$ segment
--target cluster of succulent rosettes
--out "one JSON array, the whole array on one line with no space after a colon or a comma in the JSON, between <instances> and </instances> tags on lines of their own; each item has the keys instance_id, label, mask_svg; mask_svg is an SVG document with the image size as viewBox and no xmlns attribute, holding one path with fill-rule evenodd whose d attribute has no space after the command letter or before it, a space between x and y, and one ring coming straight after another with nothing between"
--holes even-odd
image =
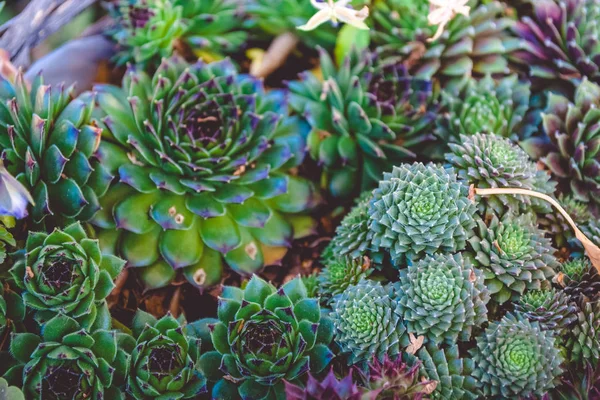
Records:
<instances>
[{"instance_id":1,"label":"cluster of succulent rosettes","mask_svg":"<svg viewBox=\"0 0 600 400\"><path fill-rule=\"evenodd\" d=\"M436 121L437 126L436 133L446 142L461 142L461 135L469 136L478 133L491 133L517 141L530 136L537 127L529 124L532 118L527 118L530 108L530 84L519 80L518 75L512 75L503 79L497 80L488 75L480 80L470 79L459 94L443 91L441 95L441 105L443 113Z\"/></svg>"},{"instance_id":2,"label":"cluster of succulent rosettes","mask_svg":"<svg viewBox=\"0 0 600 400\"><path fill-rule=\"evenodd\" d=\"M102 200L103 209L92 222L103 229L99 234L104 251L121 255L134 267L143 267L141 277L148 288L166 286L175 276L175 269L182 268L189 281L201 288L220 282L224 259L231 268L242 274L249 274L280 259L294 238L311 233L313 219L302 214L321 200L313 184L306 179L293 175L291 170L304 160L308 127L296 117L282 118L287 109L281 93L274 91L266 93L260 81L239 75L229 60L208 64L201 62L190 65L179 59L165 59L153 77L131 68L125 76L122 89L111 86L98 86L100 107L107 116L102 120L108 129L99 151L99 158L119 179Z\"/></svg>"},{"instance_id":3,"label":"cluster of succulent rosettes","mask_svg":"<svg viewBox=\"0 0 600 400\"><path fill-rule=\"evenodd\" d=\"M15 329L23 320L25 316L25 306L20 295L13 291L5 284L0 281L0 344L4 341L9 333L15 330Z\"/></svg>"},{"instance_id":4,"label":"cluster of succulent rosettes","mask_svg":"<svg viewBox=\"0 0 600 400\"><path fill-rule=\"evenodd\" d=\"M329 192L336 197L346 197L374 187L384 172L396 164L415 157L413 150L434 138L428 129L436 117L428 105L431 101L431 82L409 76L403 64L380 64L372 54L354 52L347 56L342 65L336 68L328 53L320 50L320 63L323 79L319 79L312 73L301 74L301 81L289 82L291 107L308 121L312 129L308 138L309 155L324 168L322 182Z\"/></svg>"},{"instance_id":5,"label":"cluster of succulent rosettes","mask_svg":"<svg viewBox=\"0 0 600 400\"><path fill-rule=\"evenodd\" d=\"M556 184L550 180L550 175L546 172L538 169L536 165L529 157L525 151L508 139L492 133L486 134L477 133L470 136L460 134L460 143L449 143L450 151L445 156L447 161L456 171L459 177L465 182L478 188L516 188L532 190L547 194L553 194ZM506 210L519 211L531 205L537 210L548 213L552 210L547 203L533 200L529 196L513 195L499 195L486 198L480 205L480 211L484 212L487 207L499 215L503 214Z\"/></svg>"},{"instance_id":6,"label":"cluster of succulent rosettes","mask_svg":"<svg viewBox=\"0 0 600 400\"><path fill-rule=\"evenodd\" d=\"M515 304L515 311L532 322L538 322L541 328L553 332L555 337L558 338L567 333L568 329L576 319L577 308L568 294L563 291L552 288L551 289L535 290L526 292Z\"/></svg>"},{"instance_id":7,"label":"cluster of succulent rosettes","mask_svg":"<svg viewBox=\"0 0 600 400\"><path fill-rule=\"evenodd\" d=\"M454 344L457 340L466 341L470 339L473 327L479 326L487 320L487 311L486 304L490 301L490 296L484 282L483 273L474 267L459 254L452 255L446 254L437 254L433 256L428 256L400 271L400 280L396 285L399 308L408 332L418 336L423 335L433 342L438 343L443 341Z\"/></svg>"},{"instance_id":8,"label":"cluster of succulent rosettes","mask_svg":"<svg viewBox=\"0 0 600 400\"><path fill-rule=\"evenodd\" d=\"M119 343L130 355L126 386L127 391L135 400L142 400L154 398L176 399L196 399L201 394L207 391L205 378L200 369L200 361L201 339L187 333L184 327L179 321L169 314L158 320L148 313L138 310L132 324L133 337L129 336L127 341Z\"/></svg>"},{"instance_id":9,"label":"cluster of succulent rosettes","mask_svg":"<svg viewBox=\"0 0 600 400\"><path fill-rule=\"evenodd\" d=\"M579 301L579 310L576 321L569 331L565 346L568 351L568 357L570 362L580 366L588 362L594 367L598 367L600 360L600 306L599 297L591 299L581 298Z\"/></svg>"},{"instance_id":10,"label":"cluster of succulent rosettes","mask_svg":"<svg viewBox=\"0 0 600 400\"><path fill-rule=\"evenodd\" d=\"M31 333L18 333L13 336L10 346L11 354L17 362L5 375L9 382L21 387L27 399L121 399L122 395L120 388L123 384L128 371L127 366L129 356L118 344L125 335L116 331L98 330L91 333L80 325L73 319L64 315L57 315L46 323L41 336Z\"/></svg>"},{"instance_id":11,"label":"cluster of succulent rosettes","mask_svg":"<svg viewBox=\"0 0 600 400\"><path fill-rule=\"evenodd\" d=\"M580 302L584 297L590 299L596 296L600 291L600 275L597 270L592 264L588 258L584 257L578 257L566 261L561 264L558 269L559 272L554 280L562 287L563 291L571 297L573 301Z\"/></svg>"},{"instance_id":12,"label":"cluster of succulent rosettes","mask_svg":"<svg viewBox=\"0 0 600 400\"><path fill-rule=\"evenodd\" d=\"M437 78L445 89L457 92L472 77L480 78L488 74L501 76L509 73L507 56L519 47L519 41L508 32L515 22L507 17L507 5L497 1L479 5L478 1L472 0L467 4L471 7L470 16L457 15L448 24L442 36L436 41L428 41L435 33L436 27L429 24L427 17L430 11L430 3L420 0L386 0L377 2L373 10L373 17L375 24L373 31L373 41L376 46L376 51L384 57L401 58L412 64L411 70L416 76L428 79Z\"/></svg>"},{"instance_id":13,"label":"cluster of succulent rosettes","mask_svg":"<svg viewBox=\"0 0 600 400\"><path fill-rule=\"evenodd\" d=\"M453 169L448 169L432 164L415 163L395 166L392 171L384 174L378 188L374 190L368 213L370 218L369 228L373 247L388 251L397 266L408 260L415 260L425 255L440 252L453 253L464 249L475 225L474 215L477 209L469 198L469 189L463 182L459 181Z\"/></svg>"},{"instance_id":14,"label":"cluster of succulent rosettes","mask_svg":"<svg viewBox=\"0 0 600 400\"><path fill-rule=\"evenodd\" d=\"M600 67L598 57L600 53L596 41L600 32L597 22L600 17L600 6L596 0L541 0L531 2L533 9L533 16L524 16L514 27L514 31L521 39L521 45L519 51L515 52L513 61L523 64L529 70L529 74L532 79L543 84L554 83L558 80L576 80L586 77L596 82L600 82Z\"/></svg>"},{"instance_id":15,"label":"cluster of succulent rosettes","mask_svg":"<svg viewBox=\"0 0 600 400\"><path fill-rule=\"evenodd\" d=\"M553 93L549 93L546 111L542 116L544 129L550 141L537 145L536 151L540 152L543 156L540 160L545 164L562 186L564 192L572 194L573 198L582 202L600 204L600 173L598 168L600 153L600 133L597 127L600 122L600 87L585 78L578 86L575 93L573 103L569 98ZM532 148L536 148L536 143L531 143Z\"/></svg>"},{"instance_id":16,"label":"cluster of succulent rosettes","mask_svg":"<svg viewBox=\"0 0 600 400\"><path fill-rule=\"evenodd\" d=\"M340 346L341 352L347 356L348 364L358 364L362 366L374 357L382 360L385 355L392 356L398 355L409 343L408 337L397 299L393 296L395 291L391 285L384 286L379 282L363 278L358 284L349 286L339 295L333 299L330 315L335 328L335 341Z\"/></svg>"},{"instance_id":17,"label":"cluster of succulent rosettes","mask_svg":"<svg viewBox=\"0 0 600 400\"><path fill-rule=\"evenodd\" d=\"M531 322L526 319L520 319L509 313L503 317L500 321L492 322L482 335L477 338L477 347L471 350L472 357L475 362L475 368L472 374L476 379L482 393L486 396L508 398L515 396L527 397L532 395L541 396L557 385L558 378L562 373L560 365L563 361L559 351L555 346L555 339L551 332L543 330L537 322Z\"/></svg>"},{"instance_id":18,"label":"cluster of succulent rosettes","mask_svg":"<svg viewBox=\"0 0 600 400\"><path fill-rule=\"evenodd\" d=\"M360 400L364 399L364 389L360 388L354 383L352 370L342 379L338 380L332 368L329 373L321 380L315 378L312 374L308 373L308 379L305 386L301 386L285 381L285 395L287 400L319 400L323 399L334 400Z\"/></svg>"},{"instance_id":19,"label":"cluster of succulent rosettes","mask_svg":"<svg viewBox=\"0 0 600 400\"><path fill-rule=\"evenodd\" d=\"M325 266L318 276L319 286L319 292L322 296L326 297L327 301L331 301L333 297L344 292L349 286L358 284L360 280L369 276L373 271L370 267L370 262L364 258L352 258L347 256L343 257L332 256L324 261Z\"/></svg>"},{"instance_id":20,"label":"cluster of succulent rosettes","mask_svg":"<svg viewBox=\"0 0 600 400\"><path fill-rule=\"evenodd\" d=\"M560 213L550 212L543 215L538 215L538 224L551 235L555 245L558 248L574 244L575 235L571 226ZM558 201L567 213L587 236L586 227L592 219L592 214L587 204L579 201L569 195L565 195L561 193L558 197ZM588 238L593 240L593 235L589 234Z\"/></svg>"},{"instance_id":21,"label":"cluster of succulent rosettes","mask_svg":"<svg viewBox=\"0 0 600 400\"><path fill-rule=\"evenodd\" d=\"M105 300L114 287L114 281L125 265L125 261L115 256L101 253L98 240L89 238L82 225L78 222L61 230L56 229L50 234L43 232L31 232L27 239L24 257L16 262L11 271L17 285L23 289L22 297L26 305L35 310L35 318L41 325L57 314L65 314L75 319L86 329L107 329L110 325L110 314Z\"/></svg>"},{"instance_id":22,"label":"cluster of succulent rosettes","mask_svg":"<svg viewBox=\"0 0 600 400\"><path fill-rule=\"evenodd\" d=\"M29 190L34 201L30 216L35 224L43 222L47 226L59 226L75 218L81 221L89 220L100 208L98 198L105 193L113 177L94 156L98 148L102 131L92 120L91 116L95 103L95 93L85 93L74 99L74 87L45 85L42 77L38 75L30 84L24 81L23 73L18 73L14 83L0 76L0 158L7 170Z\"/></svg>"},{"instance_id":23,"label":"cluster of succulent rosettes","mask_svg":"<svg viewBox=\"0 0 600 400\"><path fill-rule=\"evenodd\" d=\"M419 350L417 354L419 360L422 362L421 373L432 381L437 382L435 389L429 397L436 400L440 399L449 400L458 399L473 400L479 398L480 394L476 378L472 375L475 367L473 359L469 358L462 358L459 353L459 348L457 344L441 347L431 342Z\"/></svg>"},{"instance_id":24,"label":"cluster of succulent rosettes","mask_svg":"<svg viewBox=\"0 0 600 400\"><path fill-rule=\"evenodd\" d=\"M470 247L473 253L476 266L483 270L486 284L493 300L501 304L511 299L515 300L527 290L539 290L550 286L550 279L555 275L559 264L554 254L555 250L552 246L550 239L546 238L533 222L530 214L516 216L508 212L500 219L494 214L487 225L483 220L479 220L476 234L469 239Z\"/></svg>"},{"instance_id":25,"label":"cluster of succulent rosettes","mask_svg":"<svg viewBox=\"0 0 600 400\"><path fill-rule=\"evenodd\" d=\"M247 34L242 28L244 21L243 1L235 0L121 0L109 7L117 21L117 26L113 33L114 38L122 49L115 59L118 64L133 62L140 65L157 65L162 58L169 57L176 53L190 53L197 57L213 60L222 58L224 53L237 51L247 38Z\"/></svg>"},{"instance_id":26,"label":"cluster of succulent rosettes","mask_svg":"<svg viewBox=\"0 0 600 400\"><path fill-rule=\"evenodd\" d=\"M290 281L278 289L254 275L244 289L226 286L220 296L218 308L218 320L205 319L193 324L201 331L210 333L208 341L215 350L204 352L201 358L201 367L206 376L212 383L212 398L248 398L273 399L284 392L284 380L296 384L308 370L315 375L324 370L334 356L328 347L333 337L333 326L329 318L321 314L318 299L309 297L300 277Z\"/></svg>"}]
</instances>

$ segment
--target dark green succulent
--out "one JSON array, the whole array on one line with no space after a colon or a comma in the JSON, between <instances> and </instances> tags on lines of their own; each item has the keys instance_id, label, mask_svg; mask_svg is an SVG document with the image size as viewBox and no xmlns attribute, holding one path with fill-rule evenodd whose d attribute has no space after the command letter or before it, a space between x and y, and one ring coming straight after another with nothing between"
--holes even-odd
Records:
<instances>
[{"instance_id":1,"label":"dark green succulent","mask_svg":"<svg viewBox=\"0 0 600 400\"><path fill-rule=\"evenodd\" d=\"M528 214L517 216L507 213L501 220L494 214L487 225L482 220L478 221L477 233L469 241L476 261L476 265L484 271L485 283L489 290L493 300L501 304L510 299L515 300L527 290L539 290L550 286L550 279L555 275L559 264L554 255L555 250L552 246L550 240L544 237L544 233L535 226Z\"/></svg>"},{"instance_id":2,"label":"dark green succulent","mask_svg":"<svg viewBox=\"0 0 600 400\"><path fill-rule=\"evenodd\" d=\"M567 348L569 361L575 364L582 365L589 362L593 367L598 367L600 360L600 304L597 297L594 299L581 299L579 305L579 310L576 321L569 331L567 338L565 347Z\"/></svg>"},{"instance_id":3,"label":"dark green succulent","mask_svg":"<svg viewBox=\"0 0 600 400\"><path fill-rule=\"evenodd\" d=\"M23 73L18 73L14 84L0 76L0 154L0 158L9 172L31 192L34 202L30 215L35 223L40 223L48 217L53 221L49 225L61 225L74 218L81 221L89 220L100 208L98 198L105 193L113 177L95 156L99 145L102 131L92 120L91 116L95 103L95 93L85 93L74 99L74 87L54 86L45 85L42 76L38 75L30 85L24 81Z\"/></svg>"},{"instance_id":4,"label":"dark green succulent","mask_svg":"<svg viewBox=\"0 0 600 400\"><path fill-rule=\"evenodd\" d=\"M544 330L535 322L530 322L526 319L520 319L509 313L499 321L491 323L482 335L477 338L477 347L470 352L476 365L473 374L481 390L485 396L501 398L526 397L534 395L541 396L551 389L555 387L562 372L560 365L563 361L559 351L555 346L555 337L549 332Z\"/></svg>"},{"instance_id":5,"label":"dark green succulent","mask_svg":"<svg viewBox=\"0 0 600 400\"><path fill-rule=\"evenodd\" d=\"M5 262L7 255L7 247L10 248L16 246L16 242L13 236L0 216L0 266Z\"/></svg>"},{"instance_id":6,"label":"dark green succulent","mask_svg":"<svg viewBox=\"0 0 600 400\"><path fill-rule=\"evenodd\" d=\"M171 57L175 53L193 53L195 59L199 57L209 61L222 58L224 53L231 53L238 50L247 38L247 34L242 28L244 17L243 2L236 0L119 0L111 9L118 25L112 35L122 49L116 59L118 64L133 62L144 65L160 63L161 58Z\"/></svg>"},{"instance_id":7,"label":"dark green succulent","mask_svg":"<svg viewBox=\"0 0 600 400\"><path fill-rule=\"evenodd\" d=\"M330 315L335 327L335 340L342 352L346 354L348 359L348 364L364 364L374 357L383 360L384 355L397 356L408 343L408 337L399 307L399 303L393 296L393 288L371 280L363 279L358 284L347 287L345 291L333 299Z\"/></svg>"},{"instance_id":8,"label":"dark green succulent","mask_svg":"<svg viewBox=\"0 0 600 400\"><path fill-rule=\"evenodd\" d=\"M460 356L458 345L452 344L448 347L441 347L433 343L429 343L420 349L417 354L418 358L422 363L422 373L430 379L438 383L433 393L429 397L434 400L452 400L456 399L469 400L474 400L479 398L480 394L477 381L473 374L475 366L473 359Z\"/></svg>"},{"instance_id":9,"label":"dark green succulent","mask_svg":"<svg viewBox=\"0 0 600 400\"><path fill-rule=\"evenodd\" d=\"M573 229L562 215L553 211L538 217L538 224L551 235L557 249L572 243L575 237ZM561 193L557 200L577 225L585 231L589 231L586 227L592 220L592 214L587 204L577 200L570 195L564 195ZM588 237L593 240L593 234L590 234Z\"/></svg>"},{"instance_id":10,"label":"dark green succulent","mask_svg":"<svg viewBox=\"0 0 600 400\"><path fill-rule=\"evenodd\" d=\"M328 347L333 337L333 327L331 321L321 314L318 299L308 297L305 287L300 278L296 278L278 289L254 275L244 289L226 286L219 300L218 320L202 320L195 325L209 329L197 329L209 332L214 350L206 352L201 356L201 368L212 383L212 398L241 399L280 399L284 392L284 380L296 385L307 371L316 374L324 370L334 356Z\"/></svg>"},{"instance_id":11,"label":"dark green succulent","mask_svg":"<svg viewBox=\"0 0 600 400\"><path fill-rule=\"evenodd\" d=\"M471 8L469 16L457 15L447 25L443 34L437 41L427 41L434 35L436 27L429 24L427 17L430 11L429 3L422 0L383 0L375 3L373 10L374 27L373 32L373 41L376 46L376 51L386 58L399 58L408 62L414 75L428 79L434 78L440 81L444 88L456 92L472 77L480 78L488 74L503 75L510 73L507 56L519 47L519 41L511 36L509 29L514 26L514 21L507 17L508 7L500 1L491 1L484 5L475 0L467 2Z\"/></svg>"},{"instance_id":12,"label":"dark green succulent","mask_svg":"<svg viewBox=\"0 0 600 400\"><path fill-rule=\"evenodd\" d=\"M377 189L373 191L374 196L369 209L370 223L369 228L372 235L373 246L389 251L396 264L402 263L405 259L414 260L427 254L433 254L439 251L452 253L464 249L475 225L474 215L476 208L469 198L469 188L458 180L454 170L430 164L415 163L417 164L403 164L393 168L392 172L385 173Z\"/></svg>"},{"instance_id":13,"label":"dark green succulent","mask_svg":"<svg viewBox=\"0 0 600 400\"><path fill-rule=\"evenodd\" d=\"M22 299L20 295L12 290L7 285L0 282L0 348L2 347L2 343L6 340L8 334L14 331L17 326L22 322L25 316L25 307Z\"/></svg>"},{"instance_id":14,"label":"dark green succulent","mask_svg":"<svg viewBox=\"0 0 600 400\"><path fill-rule=\"evenodd\" d=\"M322 179L323 184L335 197L346 197L374 187L384 172L404 160L414 158L417 148L434 138L428 130L436 115L427 106L431 101L431 82L411 77L403 64L379 65L371 54L352 52L339 68L335 67L329 55L321 49L320 62L323 79L319 79L312 73L301 73L302 80L289 83L291 107L308 121L312 129L308 138L308 152L324 169Z\"/></svg>"},{"instance_id":15,"label":"dark green succulent","mask_svg":"<svg viewBox=\"0 0 600 400\"><path fill-rule=\"evenodd\" d=\"M57 315L46 323L41 336L31 333L20 333L13 336L10 347L11 354L19 364L11 368L6 375L18 382L22 380L22 388L26 398L31 400L54 399L123 399L122 394L119 388L123 383L127 372L128 355L117 344L119 336L124 335L115 331L99 330L90 333L73 319L64 315Z\"/></svg>"},{"instance_id":16,"label":"dark green succulent","mask_svg":"<svg viewBox=\"0 0 600 400\"><path fill-rule=\"evenodd\" d=\"M329 300L333 297L344 292L350 285L356 285L362 279L367 277L371 274L372 270L367 262L363 258L339 257L334 256L324 261L325 266L318 276L319 284L319 292Z\"/></svg>"},{"instance_id":17,"label":"dark green succulent","mask_svg":"<svg viewBox=\"0 0 600 400\"><path fill-rule=\"evenodd\" d=\"M126 262L114 256L101 253L98 240L89 238L81 224L75 223L61 230L55 229L52 233L30 232L26 244L26 255L13 266L11 272L16 282L23 290L22 296L26 305L36 311L35 318L41 325L57 314L65 314L75 319L84 329L97 328L107 329L110 325L110 314L105 299L114 287L114 281Z\"/></svg>"},{"instance_id":18,"label":"dark green succulent","mask_svg":"<svg viewBox=\"0 0 600 400\"><path fill-rule=\"evenodd\" d=\"M568 332L569 328L576 319L577 308L570 297L566 292L552 288L550 289L527 291L515 304L515 311L519 313L532 322L537 321L541 328L553 332L555 337L559 338L563 336Z\"/></svg>"},{"instance_id":19,"label":"dark green succulent","mask_svg":"<svg viewBox=\"0 0 600 400\"><path fill-rule=\"evenodd\" d=\"M600 274L587 257L578 257L566 261L561 264L558 269L559 273L556 278L563 291L571 297L573 301L580 301L582 297L593 298L600 292Z\"/></svg>"},{"instance_id":20,"label":"dark green succulent","mask_svg":"<svg viewBox=\"0 0 600 400\"><path fill-rule=\"evenodd\" d=\"M363 391L353 382L352 371L342 379L338 380L332 369L323 380L319 380L309 373L307 384L303 387L285 381L285 394L287 400L319 400L323 399L334 400L363 400Z\"/></svg>"},{"instance_id":21,"label":"dark green succulent","mask_svg":"<svg viewBox=\"0 0 600 400\"><path fill-rule=\"evenodd\" d=\"M126 390L135 400L158 399L195 399L201 394L206 392L206 380L199 367L201 340L186 333L183 325L169 314L158 320L148 313L138 310L133 322L133 334L136 339L130 350L129 372L127 376Z\"/></svg>"},{"instance_id":22,"label":"dark green succulent","mask_svg":"<svg viewBox=\"0 0 600 400\"><path fill-rule=\"evenodd\" d=\"M486 304L490 301L490 296L484 282L483 273L472 266L470 262L464 259L459 253L454 255L440 254L428 256L400 271L400 280L397 286L397 296L400 307L400 311L405 322L408 332L417 336L424 335L431 341L437 343L444 341L454 344L457 340L466 341L470 340L473 327L477 327L487 321L487 311Z\"/></svg>"},{"instance_id":23,"label":"dark green succulent","mask_svg":"<svg viewBox=\"0 0 600 400\"><path fill-rule=\"evenodd\" d=\"M479 188L517 188L533 190L547 194L553 194L555 187L554 182L550 181L550 175L544 171L540 171L524 150L520 148L510 140L493 133L487 134L477 133L471 136L461 135L459 143L450 143L450 152L445 155L447 162L454 167L459 177L467 183ZM539 201L532 201L530 196L512 195L497 195L486 199L480 208L487 206L500 215L508 208L512 210L518 210L531 204L541 211L550 213L551 209L547 203Z\"/></svg>"},{"instance_id":24,"label":"dark green succulent","mask_svg":"<svg viewBox=\"0 0 600 400\"><path fill-rule=\"evenodd\" d=\"M242 274L249 274L280 259L294 238L309 234L312 229L312 218L302 214L321 200L318 193L309 180L293 175L293 169L303 161L306 143L304 134L309 130L298 118L281 118L287 111L280 91L265 92L261 82L249 77L239 76L230 61L207 64L199 62L191 66L179 59L164 60L153 78L132 68L125 76L122 89L111 86L98 86L100 107L106 116L103 120L107 128L98 157L119 179L103 199L103 209L92 222L103 229L100 236L103 251L121 255L134 267L141 267L141 278L148 288L164 287L174 279L176 269L182 269L190 282L202 288L220 282L224 259L231 268Z\"/></svg>"},{"instance_id":25,"label":"dark green succulent","mask_svg":"<svg viewBox=\"0 0 600 400\"><path fill-rule=\"evenodd\" d=\"M469 136L479 133L491 133L516 140L530 136L537 127L529 124L528 112L530 111L530 83L519 80L516 74L497 81L488 75L480 80L470 79L459 94L443 91L441 95L441 105L443 113L437 120L437 134L447 142L461 142L461 135Z\"/></svg>"}]
</instances>

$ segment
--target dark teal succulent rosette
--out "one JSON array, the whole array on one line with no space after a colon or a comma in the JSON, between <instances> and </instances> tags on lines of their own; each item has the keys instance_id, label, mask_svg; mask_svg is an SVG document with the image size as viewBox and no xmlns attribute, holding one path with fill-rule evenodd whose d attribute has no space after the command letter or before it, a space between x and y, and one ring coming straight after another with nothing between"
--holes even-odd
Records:
<instances>
[{"instance_id":1,"label":"dark teal succulent rosette","mask_svg":"<svg viewBox=\"0 0 600 400\"><path fill-rule=\"evenodd\" d=\"M31 400L54 399L74 400L93 399L124 399L120 388L127 374L128 355L117 345L124 334L106 330L97 330L91 333L80 325L73 319L64 315L57 315L45 324L41 336L31 333L20 333L13 336L10 347L11 354L18 364L11 368L5 376L10 383L22 388L26 398Z\"/></svg>"},{"instance_id":2,"label":"dark teal succulent rosette","mask_svg":"<svg viewBox=\"0 0 600 400\"><path fill-rule=\"evenodd\" d=\"M212 398L243 399L284 399L284 380L298 385L309 370L313 375L323 371L334 356L328 347L333 337L333 326L328 317L322 315L318 299L307 297L306 289L300 278L296 278L278 289L254 275L244 289L226 286L219 300L218 320L206 319L193 324L205 335L199 334L203 339L209 331L214 350L206 352L201 356L201 366L208 379L213 382Z\"/></svg>"},{"instance_id":3,"label":"dark teal succulent rosette","mask_svg":"<svg viewBox=\"0 0 600 400\"><path fill-rule=\"evenodd\" d=\"M75 223L61 230L56 229L50 234L42 232L30 233L26 243L26 253L24 259L17 261L11 271L16 282L23 290L22 296L26 305L35 310L35 318L41 325L57 314L65 314L77 320L84 329L106 328L110 326L110 314L105 300L114 287L114 281L126 262L114 256L101 253L98 240L90 239L80 223Z\"/></svg>"},{"instance_id":4,"label":"dark teal succulent rosette","mask_svg":"<svg viewBox=\"0 0 600 400\"><path fill-rule=\"evenodd\" d=\"M85 93L74 99L74 87L54 86L45 85L42 77L38 75L29 86L25 81L23 75L19 72L14 83L0 76L0 158L7 170L21 182L30 192L35 203L30 214L35 223L45 223L51 226L59 226L73 220L88 221L100 208L98 198L105 193L113 177L94 156L99 146L102 131L92 120L91 116L95 103L95 93ZM45 221L48 217L52 222Z\"/></svg>"},{"instance_id":5,"label":"dark teal succulent rosette","mask_svg":"<svg viewBox=\"0 0 600 400\"><path fill-rule=\"evenodd\" d=\"M278 91L266 93L260 81L239 75L228 60L210 64L199 62L191 66L179 59L164 60L153 77L131 68L125 76L122 89L111 86L100 86L98 99L107 129L98 157L119 179L102 200L103 209L92 222L103 229L100 235L103 250L124 257L132 267L142 267L141 276L148 289L165 286L174 278L176 269L182 269L190 282L200 287L210 286L220 281L224 259L237 273L249 274L280 259L294 239L311 232L313 220L304 214L321 200L312 182L293 174L293 169L303 161L308 127L296 117L288 118L285 103Z\"/></svg>"},{"instance_id":6,"label":"dark teal succulent rosette","mask_svg":"<svg viewBox=\"0 0 600 400\"><path fill-rule=\"evenodd\" d=\"M301 81L289 82L291 107L308 121L312 129L308 138L308 147L310 156L323 167L322 184L335 197L346 197L374 187L384 173L394 165L415 157L415 152L434 138L428 129L436 117L431 104L431 82L410 76L402 64L381 65L372 54L354 52L348 56L340 67L336 68L328 54L321 49L320 62L323 80L310 73L301 74Z\"/></svg>"},{"instance_id":7,"label":"dark teal succulent rosette","mask_svg":"<svg viewBox=\"0 0 600 400\"><path fill-rule=\"evenodd\" d=\"M187 333L183 324L169 314L158 320L148 313L138 310L133 322L133 334L136 339L130 352L129 369L127 377L126 390L135 400L160 399L196 399L201 394L206 392L206 380L199 367L201 340Z\"/></svg>"}]
</instances>

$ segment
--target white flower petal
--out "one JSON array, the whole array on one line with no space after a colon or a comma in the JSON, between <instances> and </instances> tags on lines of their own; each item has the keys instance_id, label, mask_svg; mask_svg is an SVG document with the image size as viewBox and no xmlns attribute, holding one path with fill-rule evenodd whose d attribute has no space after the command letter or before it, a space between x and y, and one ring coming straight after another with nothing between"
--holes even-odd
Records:
<instances>
[{"instance_id":1,"label":"white flower petal","mask_svg":"<svg viewBox=\"0 0 600 400\"><path fill-rule=\"evenodd\" d=\"M319 11L312 17L309 20L305 25L299 26L296 29L304 31L309 31L313 30L322 24L332 19L332 10L329 8L323 9Z\"/></svg>"},{"instance_id":2,"label":"white flower petal","mask_svg":"<svg viewBox=\"0 0 600 400\"><path fill-rule=\"evenodd\" d=\"M369 8L365 7L359 11L354 10L350 8L340 7L336 5L334 8L334 14L340 21L353 26L357 28L365 30L369 30L369 27L363 22L368 16L368 9Z\"/></svg>"}]
</instances>

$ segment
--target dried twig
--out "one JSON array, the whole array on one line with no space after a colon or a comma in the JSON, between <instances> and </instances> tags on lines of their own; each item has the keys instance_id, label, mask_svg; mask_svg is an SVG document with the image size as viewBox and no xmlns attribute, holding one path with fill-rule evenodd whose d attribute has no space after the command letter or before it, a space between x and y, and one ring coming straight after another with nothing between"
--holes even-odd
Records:
<instances>
[{"instance_id":1,"label":"dried twig","mask_svg":"<svg viewBox=\"0 0 600 400\"><path fill-rule=\"evenodd\" d=\"M252 65L250 72L253 76L264 79L284 64L290 54L296 47L299 40L297 36L289 31L275 38L260 61Z\"/></svg>"}]
</instances>

